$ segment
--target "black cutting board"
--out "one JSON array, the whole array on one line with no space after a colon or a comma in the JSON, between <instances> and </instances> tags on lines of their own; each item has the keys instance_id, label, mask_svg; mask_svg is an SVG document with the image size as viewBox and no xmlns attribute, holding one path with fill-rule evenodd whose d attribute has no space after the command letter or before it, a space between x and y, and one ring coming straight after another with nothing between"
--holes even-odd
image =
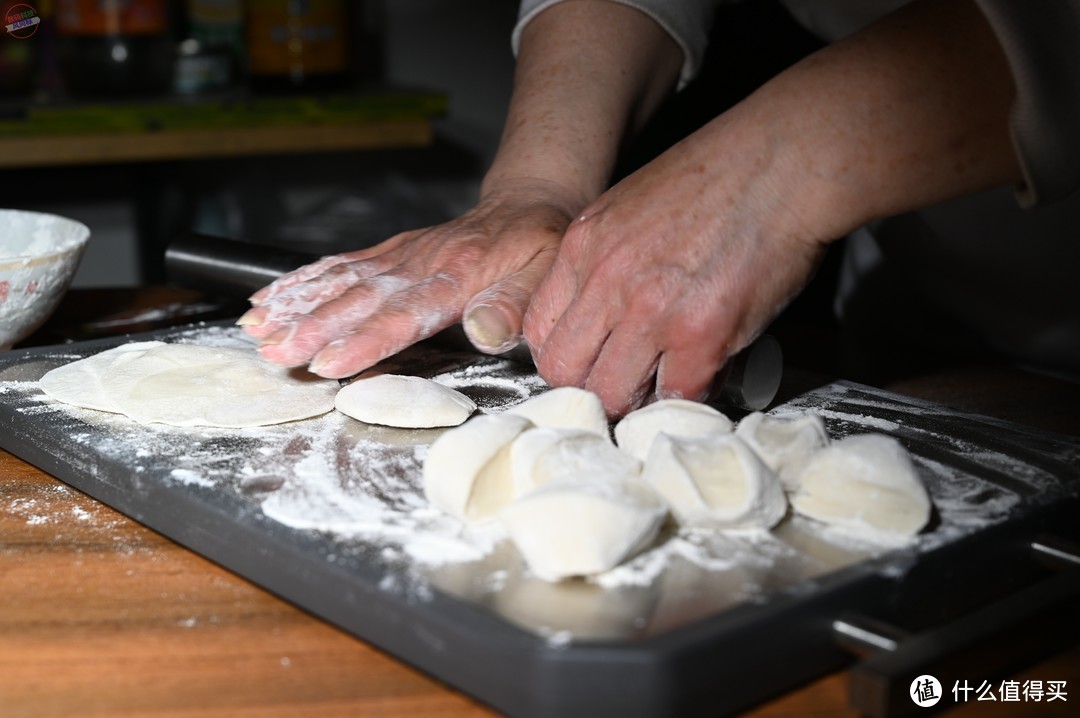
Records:
<instances>
[{"instance_id":1,"label":"black cutting board","mask_svg":"<svg viewBox=\"0 0 1080 718\"><path fill-rule=\"evenodd\" d=\"M260 430L183 429L138 425L117 416L64 407L44 397L35 383L48 369L132 339L237 345L246 341L232 328L199 326L132 337L0 354L0 447L282 597L509 714L538 716L651 715L716 715L742 709L851 660L831 640L832 619L851 610L915 629L963 614L977 604L1041 576L1021 548L1047 530L1068 533L1077 507L1080 442L841 381L810 389L771 411L818 411L834 438L873 431L895 436L911 451L936 504L934 522L918 540L899 549L861 544L828 532L807 519L791 518L767 535L664 535L659 546L603 580L549 584L530 576L506 542L472 559L432 562L430 553L444 554L455 527L423 506L418 480L424 450L438 432L395 430L361 424L338 414ZM496 412L544 388L528 366L427 343L395 357L389 370L438 377L472 396L484 411ZM485 545L483 532L460 544L467 549ZM316 515L323 523L302 525Z\"/></svg>"}]
</instances>

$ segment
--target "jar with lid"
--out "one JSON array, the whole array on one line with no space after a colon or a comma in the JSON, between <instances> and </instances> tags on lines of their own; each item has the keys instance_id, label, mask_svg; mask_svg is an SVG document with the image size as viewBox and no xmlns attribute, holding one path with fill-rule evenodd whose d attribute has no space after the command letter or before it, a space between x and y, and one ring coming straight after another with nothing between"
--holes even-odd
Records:
<instances>
[{"instance_id":1,"label":"jar with lid","mask_svg":"<svg viewBox=\"0 0 1080 718\"><path fill-rule=\"evenodd\" d=\"M340 90L348 88L352 82L350 48L350 4L342 0L247 0L247 42L249 86L256 92L294 92Z\"/></svg>"},{"instance_id":2,"label":"jar with lid","mask_svg":"<svg viewBox=\"0 0 1080 718\"><path fill-rule=\"evenodd\" d=\"M66 91L77 96L144 96L167 93L172 83L174 51L169 25L170 9L167 0L56 0L56 28L61 71Z\"/></svg>"}]
</instances>

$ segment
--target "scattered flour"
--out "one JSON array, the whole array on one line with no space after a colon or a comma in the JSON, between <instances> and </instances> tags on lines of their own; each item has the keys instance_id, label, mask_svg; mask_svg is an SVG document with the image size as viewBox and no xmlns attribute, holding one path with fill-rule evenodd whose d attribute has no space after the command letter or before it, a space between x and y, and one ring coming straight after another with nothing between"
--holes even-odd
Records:
<instances>
[{"instance_id":1,"label":"scattered flour","mask_svg":"<svg viewBox=\"0 0 1080 718\"><path fill-rule=\"evenodd\" d=\"M322 559L338 563L353 552L401 569L384 572L377 586L412 600L430 600L432 587L511 615L523 605L503 606L505 595L539 596L536 606L580 601L589 623L617 622L620 631L643 631L653 605L670 591L683 591L704 615L733 600L761 600L783 572L794 585L883 553L885 549L833 534L808 520L790 517L776 530L725 534L687 531L666 534L653 548L601 576L556 587L529 576L512 553L498 523L466 525L430 507L423 497L420 472L427 449L440 430L394 429L363 424L336 412L293 424L238 430L138 425L122 417L60 405L45 398L31 379L7 377L0 363L0 396L21 416L62 429L76 469L90 473L128 470L139 484L167 482L296 529L328 538ZM929 550L1010 516L1025 500L1018 492L986 477L1007 474L1030 488L1029 494L1060 480L1038 465L1000 453L1001 443L983 445L969 437L953 440L935 429L920 429L919 412L884 395L863 395L859 389L837 383L772 410L778 415L811 409L821 414L832 437L869 432L898 432L911 450L934 501L938 522L907 548L913 551ZM534 372L501 358L446 354L417 347L395 359L384 370L421 374L469 395L483 412L500 412L547 388ZM589 631L537 609L537 615L517 620L559 646ZM175 333L170 340L216 346L243 346L251 340L232 328L200 327ZM6 508L31 524L53 520L22 499L12 499ZM51 366L79 357L57 353ZM87 520L75 510L67 518Z\"/></svg>"}]
</instances>

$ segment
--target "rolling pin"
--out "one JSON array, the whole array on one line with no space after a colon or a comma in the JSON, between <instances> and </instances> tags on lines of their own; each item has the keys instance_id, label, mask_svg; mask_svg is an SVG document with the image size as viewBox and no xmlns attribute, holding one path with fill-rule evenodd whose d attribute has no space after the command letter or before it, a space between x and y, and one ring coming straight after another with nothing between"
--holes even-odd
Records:
<instances>
[{"instance_id":1,"label":"rolling pin","mask_svg":"<svg viewBox=\"0 0 1080 718\"><path fill-rule=\"evenodd\" d=\"M318 255L281 248L192 233L174 240L165 251L165 267L170 283L229 297L246 298L281 275L318 259ZM709 401L748 411L764 410L775 398L783 373L783 356L779 342L772 335L763 335L752 344L734 356L719 374ZM441 339L459 347L473 349L459 324L439 334ZM523 343L501 355L514 360L532 363L528 347Z\"/></svg>"}]
</instances>

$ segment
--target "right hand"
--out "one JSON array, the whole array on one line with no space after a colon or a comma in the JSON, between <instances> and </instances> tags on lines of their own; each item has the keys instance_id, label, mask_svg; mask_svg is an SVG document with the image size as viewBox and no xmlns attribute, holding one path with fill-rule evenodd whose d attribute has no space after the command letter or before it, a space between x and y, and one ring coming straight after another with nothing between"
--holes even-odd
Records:
<instances>
[{"instance_id":1,"label":"right hand","mask_svg":"<svg viewBox=\"0 0 1080 718\"><path fill-rule=\"evenodd\" d=\"M311 372L333 379L353 375L463 319L470 338L483 352L496 353L507 350L520 340L522 318L531 295L550 267L564 231L581 206L554 183L518 180L485 195L477 206L459 218L434 227L404 232L376 246L321 259L279 278L250 297L254 307L237 322L253 337L260 340L259 353L269 361L286 366L309 365Z\"/></svg>"}]
</instances>

